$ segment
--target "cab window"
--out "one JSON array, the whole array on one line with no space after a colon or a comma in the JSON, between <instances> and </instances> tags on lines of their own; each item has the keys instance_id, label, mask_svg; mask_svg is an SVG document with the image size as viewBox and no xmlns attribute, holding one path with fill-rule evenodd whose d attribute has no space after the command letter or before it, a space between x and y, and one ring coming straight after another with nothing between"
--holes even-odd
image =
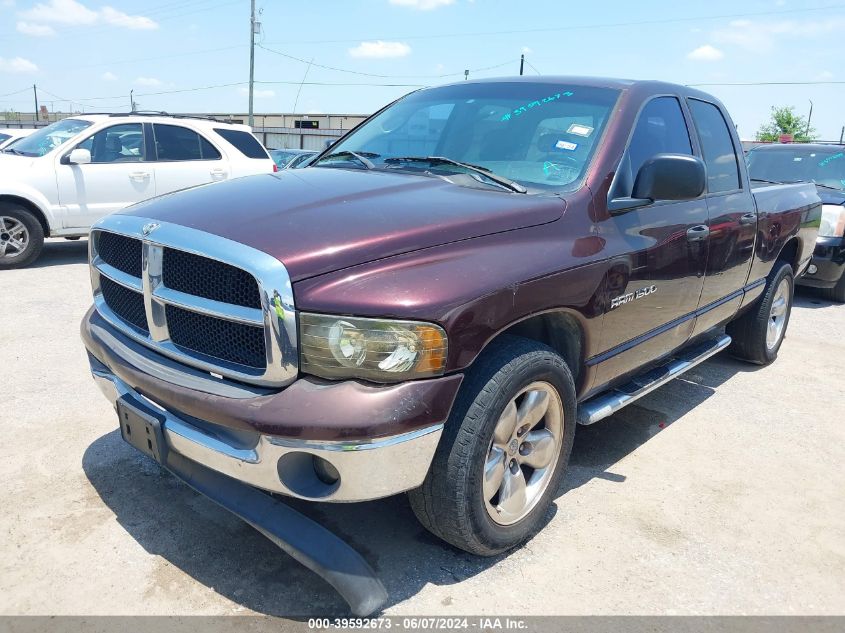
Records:
<instances>
[{"instance_id":1,"label":"cab window","mask_svg":"<svg viewBox=\"0 0 845 633\"><path fill-rule=\"evenodd\" d=\"M725 192L740 189L739 168L735 149L727 123L718 107L710 103L690 98L689 104L693 120L698 132L707 173L707 189L709 193Z\"/></svg>"}]
</instances>

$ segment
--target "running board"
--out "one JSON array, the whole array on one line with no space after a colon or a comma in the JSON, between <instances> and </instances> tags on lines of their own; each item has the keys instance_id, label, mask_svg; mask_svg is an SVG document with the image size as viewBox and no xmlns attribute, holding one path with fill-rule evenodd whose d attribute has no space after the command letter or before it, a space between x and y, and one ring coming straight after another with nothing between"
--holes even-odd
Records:
<instances>
[{"instance_id":1,"label":"running board","mask_svg":"<svg viewBox=\"0 0 845 633\"><path fill-rule=\"evenodd\" d=\"M635 377L627 383L608 392L603 393L581 404L578 410L578 423L585 425L593 424L615 413L624 407L677 377L714 355L728 347L731 342L731 336L723 334L715 338L694 345L682 350L664 365L654 368L645 373Z\"/></svg>"}]
</instances>

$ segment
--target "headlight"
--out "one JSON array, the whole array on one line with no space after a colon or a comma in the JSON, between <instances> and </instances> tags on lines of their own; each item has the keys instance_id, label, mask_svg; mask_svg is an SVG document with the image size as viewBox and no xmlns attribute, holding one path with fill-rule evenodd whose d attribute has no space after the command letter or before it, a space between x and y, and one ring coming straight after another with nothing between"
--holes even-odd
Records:
<instances>
[{"instance_id":1,"label":"headlight","mask_svg":"<svg viewBox=\"0 0 845 633\"><path fill-rule=\"evenodd\" d=\"M842 237L845 232L845 206L824 204L822 209L821 222L818 235L824 237Z\"/></svg>"},{"instance_id":2,"label":"headlight","mask_svg":"<svg viewBox=\"0 0 845 633\"><path fill-rule=\"evenodd\" d=\"M446 334L441 327L423 322L334 316L302 313L300 317L300 330L301 368L303 372L326 378L358 378L379 382L392 382L441 375L445 370L448 347Z\"/></svg>"}]
</instances>

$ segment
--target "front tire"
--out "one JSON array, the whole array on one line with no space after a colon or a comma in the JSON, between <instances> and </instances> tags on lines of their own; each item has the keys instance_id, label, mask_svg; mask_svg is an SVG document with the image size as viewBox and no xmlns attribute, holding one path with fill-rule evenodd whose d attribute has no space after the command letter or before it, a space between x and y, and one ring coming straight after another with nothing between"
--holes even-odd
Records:
<instances>
[{"instance_id":1,"label":"front tire","mask_svg":"<svg viewBox=\"0 0 845 633\"><path fill-rule=\"evenodd\" d=\"M23 267L33 262L39 255L43 247L44 239L43 227L37 218L29 211L17 205L6 203L0 203L0 269L7 269Z\"/></svg>"},{"instance_id":2,"label":"front tire","mask_svg":"<svg viewBox=\"0 0 845 633\"><path fill-rule=\"evenodd\" d=\"M571 452L576 422L576 398L572 374L563 359L550 347L523 338L509 337L496 343L480 357L466 377L445 429L427 477L422 487L409 493L411 506L423 526L438 537L463 550L482 556L496 555L527 541L543 526L545 517L559 486Z\"/></svg>"},{"instance_id":3,"label":"front tire","mask_svg":"<svg viewBox=\"0 0 845 633\"><path fill-rule=\"evenodd\" d=\"M792 307L794 290L794 277L791 265L781 261L769 276L763 296L753 308L727 325L727 332L733 339L730 351L735 357L760 365L768 365L775 360L786 333Z\"/></svg>"}]
</instances>

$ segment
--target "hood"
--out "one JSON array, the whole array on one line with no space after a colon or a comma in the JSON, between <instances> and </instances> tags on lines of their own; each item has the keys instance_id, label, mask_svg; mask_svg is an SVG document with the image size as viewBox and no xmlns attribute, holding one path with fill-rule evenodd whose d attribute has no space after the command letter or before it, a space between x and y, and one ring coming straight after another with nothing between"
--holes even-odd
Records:
<instances>
[{"instance_id":1,"label":"hood","mask_svg":"<svg viewBox=\"0 0 845 633\"><path fill-rule=\"evenodd\" d=\"M838 205L845 205L845 191L836 191L823 187L817 187L818 194L823 204Z\"/></svg>"},{"instance_id":2,"label":"hood","mask_svg":"<svg viewBox=\"0 0 845 633\"><path fill-rule=\"evenodd\" d=\"M560 218L564 208L564 201L555 196L538 196L462 187L438 178L415 175L330 168L310 168L242 178L174 193L129 207L120 213L183 225L242 243L272 255L284 263L294 281L390 256L457 241L550 222Z\"/></svg>"},{"instance_id":3,"label":"hood","mask_svg":"<svg viewBox=\"0 0 845 633\"><path fill-rule=\"evenodd\" d=\"M32 165L34 158L22 156L0 153L0 180L4 180L14 176L22 172L28 171Z\"/></svg>"}]
</instances>

